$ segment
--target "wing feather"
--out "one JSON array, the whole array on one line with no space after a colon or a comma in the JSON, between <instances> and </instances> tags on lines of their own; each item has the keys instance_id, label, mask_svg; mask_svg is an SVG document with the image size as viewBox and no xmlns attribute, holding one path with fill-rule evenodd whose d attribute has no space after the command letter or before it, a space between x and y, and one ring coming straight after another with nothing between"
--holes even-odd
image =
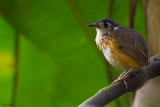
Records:
<instances>
[{"instance_id":1,"label":"wing feather","mask_svg":"<svg viewBox=\"0 0 160 107\"><path fill-rule=\"evenodd\" d=\"M126 28L122 26L121 25L122 29L120 31L119 29L116 36L117 40L115 41L117 41L119 48L123 53L131 57L140 64L143 65L143 66L148 64L149 62L149 54L148 47L145 41L141 35L141 34L132 29Z\"/></svg>"}]
</instances>

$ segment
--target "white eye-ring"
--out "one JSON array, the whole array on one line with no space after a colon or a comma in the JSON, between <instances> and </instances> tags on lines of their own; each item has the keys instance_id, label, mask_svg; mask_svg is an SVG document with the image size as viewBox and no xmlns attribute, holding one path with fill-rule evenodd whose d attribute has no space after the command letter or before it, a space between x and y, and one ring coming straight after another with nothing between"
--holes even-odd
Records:
<instances>
[{"instance_id":1,"label":"white eye-ring","mask_svg":"<svg viewBox=\"0 0 160 107\"><path fill-rule=\"evenodd\" d=\"M119 27L114 27L113 31L114 30L117 30L118 28Z\"/></svg>"}]
</instances>

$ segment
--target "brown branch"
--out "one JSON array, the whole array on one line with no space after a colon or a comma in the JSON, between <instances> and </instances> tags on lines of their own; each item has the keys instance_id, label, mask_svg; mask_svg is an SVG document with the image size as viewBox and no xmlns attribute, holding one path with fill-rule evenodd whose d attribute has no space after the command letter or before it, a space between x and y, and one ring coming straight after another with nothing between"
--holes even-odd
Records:
<instances>
[{"instance_id":1,"label":"brown branch","mask_svg":"<svg viewBox=\"0 0 160 107\"><path fill-rule=\"evenodd\" d=\"M149 80L158 76L160 76L160 53L159 55L152 58L151 63L147 66L142 67L137 73L137 76L133 75L133 74L126 77L125 80L127 83L128 88L126 89L125 83L122 81L119 82L115 84L113 84L100 90L100 91L90 98L84 102L78 107L101 107L105 105L122 95L128 92L132 92L137 90L143 86L145 82Z\"/></svg>"},{"instance_id":2,"label":"brown branch","mask_svg":"<svg viewBox=\"0 0 160 107\"><path fill-rule=\"evenodd\" d=\"M129 28L134 28L134 18L136 9L137 1L138 0L129 0L129 26L128 24Z\"/></svg>"},{"instance_id":3,"label":"brown branch","mask_svg":"<svg viewBox=\"0 0 160 107\"><path fill-rule=\"evenodd\" d=\"M112 14L113 6L114 0L109 0L108 7L108 12L107 17L111 18Z\"/></svg>"},{"instance_id":4,"label":"brown branch","mask_svg":"<svg viewBox=\"0 0 160 107\"><path fill-rule=\"evenodd\" d=\"M20 46L20 35L18 31L16 31L15 38L15 67L13 77L13 82L12 97L12 104L15 104L16 101L17 91L18 86L19 82L19 60Z\"/></svg>"}]
</instances>

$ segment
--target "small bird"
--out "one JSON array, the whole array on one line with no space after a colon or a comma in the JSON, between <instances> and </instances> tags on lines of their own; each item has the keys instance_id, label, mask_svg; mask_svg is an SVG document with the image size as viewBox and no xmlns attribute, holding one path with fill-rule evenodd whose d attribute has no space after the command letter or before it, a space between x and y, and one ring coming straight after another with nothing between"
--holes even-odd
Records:
<instances>
[{"instance_id":1,"label":"small bird","mask_svg":"<svg viewBox=\"0 0 160 107\"><path fill-rule=\"evenodd\" d=\"M118 79L113 82L114 83L123 80L127 86L125 79L126 76L133 73L142 67L149 64L149 53L147 44L141 34L134 30L120 25L108 18L105 18L93 24L89 24L90 27L95 27L97 32L96 38L95 40L98 47L103 53L108 62L112 65L119 69L123 70L124 72L120 75Z\"/></svg>"}]
</instances>

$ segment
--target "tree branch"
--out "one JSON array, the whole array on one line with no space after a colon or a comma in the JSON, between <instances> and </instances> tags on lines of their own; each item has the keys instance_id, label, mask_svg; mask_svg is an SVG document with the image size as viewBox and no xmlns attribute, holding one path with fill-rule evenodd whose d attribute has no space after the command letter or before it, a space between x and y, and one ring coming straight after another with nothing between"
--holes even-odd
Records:
<instances>
[{"instance_id":1,"label":"tree branch","mask_svg":"<svg viewBox=\"0 0 160 107\"><path fill-rule=\"evenodd\" d=\"M102 89L95 94L95 95L91 97L87 100L78 106L81 107L102 107L110 102L115 99L124 94L128 92L132 92L137 90L143 86L145 82L153 78L160 76L160 54L156 56L155 56L150 59L151 61L149 65L147 66L142 67L137 73L137 76L133 75L128 75L125 79L126 83L127 81L127 86L128 88L126 89L125 83L122 81L119 82L111 85Z\"/></svg>"}]
</instances>

